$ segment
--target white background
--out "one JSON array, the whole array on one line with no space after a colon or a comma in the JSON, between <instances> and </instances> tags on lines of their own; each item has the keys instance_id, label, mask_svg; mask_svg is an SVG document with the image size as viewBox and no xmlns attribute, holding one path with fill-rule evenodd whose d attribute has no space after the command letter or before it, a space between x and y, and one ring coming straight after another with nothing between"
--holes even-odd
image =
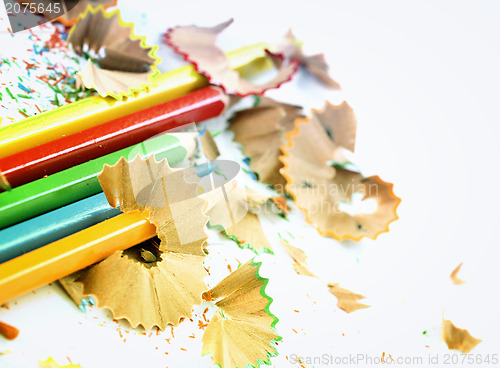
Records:
<instances>
[{"instance_id":1,"label":"white background","mask_svg":"<svg viewBox=\"0 0 500 368\"><path fill-rule=\"evenodd\" d=\"M341 92L329 91L304 74L269 96L319 109L326 99L338 103L344 99L353 107L358 118L357 162L366 174L378 174L384 180L394 183L395 193L403 199L398 212L400 219L391 225L391 230L374 241L340 243L320 237L312 229L304 228L301 214L294 211L291 222L264 223L277 257L264 256L263 274L271 278L268 292L275 300L271 310L281 319L277 327L284 340L279 346L280 356L272 361L278 367L295 366L285 357L295 353L306 358L327 354L335 356L358 354L425 357L440 354L441 363L449 352L438 337L442 315L483 341L472 354L500 354L498 307L498 227L499 144L500 56L498 48L500 4L495 1L236 1L194 1L170 2L120 0L124 20L136 22L136 34L148 34L150 44L159 44L161 33L171 26L193 24L211 26L233 17L235 22L220 39L220 45L227 50L260 41L278 41L290 27L304 44L305 52L325 52L333 76L343 87ZM210 366L209 357L199 359L201 332L193 325L180 325L175 343L159 345L154 338L136 337L123 344L114 326L97 311L83 316L54 285L20 299L8 310L0 309L0 318L20 328L20 337L11 343L0 338L0 351L9 350L13 352L0 357L0 367L36 365L36 359L52 355L66 365L67 356L84 367L125 366L175 367ZM365 295L371 308L347 314L335 307L336 301L318 281L296 276L277 239L277 232L293 232L297 240L291 243L307 251L311 270L330 282L340 282L342 286ZM462 286L452 286L448 276L460 262L465 262L460 276L469 282ZM179 65L171 52L162 47L163 71ZM238 157L237 146L226 143L227 151ZM198 339L180 342L193 331ZM189 352L179 352L178 346L184 346ZM214 246L214 259L221 247Z\"/></svg>"}]
</instances>

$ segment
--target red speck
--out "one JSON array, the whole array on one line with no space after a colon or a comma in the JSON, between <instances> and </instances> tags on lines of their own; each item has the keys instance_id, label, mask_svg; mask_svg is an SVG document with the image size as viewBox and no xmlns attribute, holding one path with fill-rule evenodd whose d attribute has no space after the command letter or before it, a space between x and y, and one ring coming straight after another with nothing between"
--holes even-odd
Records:
<instances>
[{"instance_id":1,"label":"red speck","mask_svg":"<svg viewBox=\"0 0 500 368\"><path fill-rule=\"evenodd\" d=\"M26 70L32 69L36 69L37 67L36 63L30 63L24 60L23 61L26 65Z\"/></svg>"},{"instance_id":2,"label":"red speck","mask_svg":"<svg viewBox=\"0 0 500 368\"><path fill-rule=\"evenodd\" d=\"M165 352L166 355L168 355L168 352Z\"/></svg>"},{"instance_id":3,"label":"red speck","mask_svg":"<svg viewBox=\"0 0 500 368\"><path fill-rule=\"evenodd\" d=\"M52 85L54 86L56 85L65 78L65 76L61 76L60 78L55 81Z\"/></svg>"},{"instance_id":4,"label":"red speck","mask_svg":"<svg viewBox=\"0 0 500 368\"><path fill-rule=\"evenodd\" d=\"M299 333L294 329L292 327L292 331L296 333Z\"/></svg>"},{"instance_id":5,"label":"red speck","mask_svg":"<svg viewBox=\"0 0 500 368\"><path fill-rule=\"evenodd\" d=\"M299 313L300 313L299 310L294 310L294 312Z\"/></svg>"},{"instance_id":6,"label":"red speck","mask_svg":"<svg viewBox=\"0 0 500 368\"><path fill-rule=\"evenodd\" d=\"M171 332L173 338L174 336L174 329L172 325L171 327Z\"/></svg>"},{"instance_id":7,"label":"red speck","mask_svg":"<svg viewBox=\"0 0 500 368\"><path fill-rule=\"evenodd\" d=\"M194 334L191 335L187 337L195 339L196 338Z\"/></svg>"},{"instance_id":8,"label":"red speck","mask_svg":"<svg viewBox=\"0 0 500 368\"><path fill-rule=\"evenodd\" d=\"M227 267L230 272L232 272L232 269L230 265L228 263Z\"/></svg>"},{"instance_id":9,"label":"red speck","mask_svg":"<svg viewBox=\"0 0 500 368\"><path fill-rule=\"evenodd\" d=\"M180 350L186 351L188 350L184 348L180 348Z\"/></svg>"},{"instance_id":10,"label":"red speck","mask_svg":"<svg viewBox=\"0 0 500 368\"><path fill-rule=\"evenodd\" d=\"M58 29L57 28L53 34L52 34L50 39L47 42L47 46L50 48L62 48L64 47L64 43L60 37L60 33Z\"/></svg>"}]
</instances>

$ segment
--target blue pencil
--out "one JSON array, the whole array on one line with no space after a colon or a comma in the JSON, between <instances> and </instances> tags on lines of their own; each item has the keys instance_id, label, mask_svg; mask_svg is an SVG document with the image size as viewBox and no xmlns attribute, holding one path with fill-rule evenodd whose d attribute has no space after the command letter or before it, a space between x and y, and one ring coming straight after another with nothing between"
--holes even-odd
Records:
<instances>
[{"instance_id":1,"label":"blue pencil","mask_svg":"<svg viewBox=\"0 0 500 368\"><path fill-rule=\"evenodd\" d=\"M110 206L103 192L95 195L76 202L4 229L0 231L0 263L2 263L53 242L115 216L121 213L121 211Z\"/></svg>"}]
</instances>

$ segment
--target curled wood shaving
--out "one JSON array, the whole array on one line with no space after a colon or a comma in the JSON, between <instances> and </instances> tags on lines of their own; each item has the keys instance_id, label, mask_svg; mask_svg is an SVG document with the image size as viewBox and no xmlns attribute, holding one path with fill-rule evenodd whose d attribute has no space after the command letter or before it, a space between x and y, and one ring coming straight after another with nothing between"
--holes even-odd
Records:
<instances>
[{"instance_id":1,"label":"curled wood shaving","mask_svg":"<svg viewBox=\"0 0 500 368\"><path fill-rule=\"evenodd\" d=\"M308 56L303 53L301 44L293 34L291 30L289 30L282 44L277 47L277 52L281 52L286 56L299 61L304 69L315 77L323 84L328 87L335 89L340 89L340 85L328 74L329 67L326 62L324 54L317 54Z\"/></svg>"},{"instance_id":2,"label":"curled wood shaving","mask_svg":"<svg viewBox=\"0 0 500 368\"><path fill-rule=\"evenodd\" d=\"M224 53L220 48L216 46L216 42L218 35L230 25L234 21L232 19L213 27L179 26L168 30L165 36L165 42L174 49L174 51L182 55L184 59L192 63L197 71L207 76L211 83L218 85L228 93L235 94L243 97L252 94L261 94L269 89L278 87L285 82L289 81L295 73L298 67L298 62L291 60L285 63L280 60L280 65L277 66L277 74L270 80L262 84L255 84L241 78L239 74L230 68L229 62ZM279 57L279 55L274 55L274 57Z\"/></svg>"},{"instance_id":3,"label":"curled wood shaving","mask_svg":"<svg viewBox=\"0 0 500 368\"><path fill-rule=\"evenodd\" d=\"M265 288L268 280L259 275L260 264L250 261L239 268L213 288L204 294L204 299L214 301L218 310L210 322L204 333L202 354L213 354L212 361L224 368L247 367L247 364L258 367L262 362L270 364L269 358L278 354L274 343L282 338L274 331L274 327L278 320L269 310L272 299L266 295Z\"/></svg>"},{"instance_id":4,"label":"curled wood shaving","mask_svg":"<svg viewBox=\"0 0 500 368\"><path fill-rule=\"evenodd\" d=\"M205 254L193 254L188 251L184 252L160 251L158 247L159 240L151 240L126 250L117 252L101 262L82 271L75 282L83 284L84 295L91 295L96 299L98 307L110 309L115 319L127 319L133 328L140 325L149 330L156 326L163 330L170 324L176 326L186 317L190 316L194 305L200 304L202 293L207 289L203 279L207 274L203 266Z\"/></svg>"},{"instance_id":5,"label":"curled wood shaving","mask_svg":"<svg viewBox=\"0 0 500 368\"><path fill-rule=\"evenodd\" d=\"M398 218L396 210L400 202L399 198L395 196L392 189L393 185L383 181L377 176L365 177L360 173L344 169L346 161L343 155L343 148L335 140L339 135L334 133L332 138L326 131L317 114L313 114L312 119L297 119L295 130L287 134L288 144L282 148L284 155L279 157L285 166L280 171L287 180L286 190L293 196L298 207L305 212L307 221L316 227L321 234L331 236L339 240L351 239L356 240L366 237L375 239L379 234L389 230L389 224ZM370 213L364 209L360 211L351 205L357 198L361 198L361 205L373 204L375 208ZM339 138L341 142L350 142L350 139Z\"/></svg>"},{"instance_id":6,"label":"curled wood shaving","mask_svg":"<svg viewBox=\"0 0 500 368\"><path fill-rule=\"evenodd\" d=\"M282 154L281 148L286 142L286 138L285 134L294 129L294 120L299 117L304 117L301 113L302 107L282 103L262 96L259 104L255 107L239 111L230 120L231 124L229 129L235 133L234 140L243 145L243 153L250 158L250 169L257 174L259 181L272 184L276 187L278 191L282 191L286 181L280 173L280 170L283 166L278 157Z\"/></svg>"},{"instance_id":7,"label":"curled wood shaving","mask_svg":"<svg viewBox=\"0 0 500 368\"><path fill-rule=\"evenodd\" d=\"M89 7L70 31L67 41L78 52L91 58L79 75L80 83L86 87L95 89L102 97L109 96L120 99L126 96L132 96L136 92L143 91L154 82L154 78L160 74L157 67L160 60L156 55L157 47L148 46L144 37L136 37L133 33L133 25L124 23L121 19L119 11L106 12L103 7L94 8Z\"/></svg>"}]
</instances>

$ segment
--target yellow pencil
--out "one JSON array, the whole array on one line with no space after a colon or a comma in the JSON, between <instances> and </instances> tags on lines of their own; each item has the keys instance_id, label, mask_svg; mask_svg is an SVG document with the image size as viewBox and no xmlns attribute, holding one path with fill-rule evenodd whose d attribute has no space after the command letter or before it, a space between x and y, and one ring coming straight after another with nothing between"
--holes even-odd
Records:
<instances>
[{"instance_id":1,"label":"yellow pencil","mask_svg":"<svg viewBox=\"0 0 500 368\"><path fill-rule=\"evenodd\" d=\"M1 128L0 129L0 158L5 157L56 139L103 123L153 106L181 96L208 85L207 79L202 75L196 72L192 65L188 65L160 75L156 81L156 86L150 88L148 93L140 93L135 97L119 101L111 97L105 98L98 96L87 98ZM272 67L272 61L265 56L265 50L268 46L262 43L241 48L227 54L231 67L245 76L249 76Z\"/></svg>"},{"instance_id":2,"label":"yellow pencil","mask_svg":"<svg viewBox=\"0 0 500 368\"><path fill-rule=\"evenodd\" d=\"M0 265L0 305L33 290L93 264L109 256L116 251L123 250L156 236L156 228L138 213L126 213L105 221L4 263Z\"/></svg>"}]
</instances>

